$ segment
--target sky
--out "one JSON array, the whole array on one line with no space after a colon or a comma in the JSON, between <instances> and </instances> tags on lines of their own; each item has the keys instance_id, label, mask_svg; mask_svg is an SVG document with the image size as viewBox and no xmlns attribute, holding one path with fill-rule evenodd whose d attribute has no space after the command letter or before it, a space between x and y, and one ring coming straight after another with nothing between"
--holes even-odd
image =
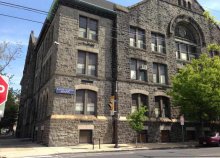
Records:
<instances>
[{"instance_id":1,"label":"sky","mask_svg":"<svg viewBox=\"0 0 220 158\"><path fill-rule=\"evenodd\" d=\"M45 11L49 11L51 5L53 0L0 0L0 19L1 23L0 28L0 42L4 41L9 42L13 44L18 43L22 44L22 51L19 57L14 61L10 65L4 72L9 74L14 75L12 82L10 86L16 89L20 89L20 81L22 77L23 73L24 64L27 51L27 47L28 45L30 32L33 30L36 37L38 36L42 27L42 24L25 21L11 18L2 16L1 14L4 14L33 20L41 22L44 22L46 15L42 14L35 13L15 8L11 8L1 4L6 4L3 2L11 3L23 6ZM220 21L220 0L197 0L204 8L204 9L209 11ZM109 0L109 1L125 6L130 6L142 0Z\"/></svg>"}]
</instances>

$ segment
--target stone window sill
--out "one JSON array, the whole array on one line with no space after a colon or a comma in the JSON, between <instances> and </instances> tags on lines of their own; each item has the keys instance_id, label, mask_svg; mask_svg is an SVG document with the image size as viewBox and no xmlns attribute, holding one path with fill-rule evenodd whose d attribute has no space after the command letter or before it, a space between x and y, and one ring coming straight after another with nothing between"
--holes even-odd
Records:
<instances>
[{"instance_id":1,"label":"stone window sill","mask_svg":"<svg viewBox=\"0 0 220 158\"><path fill-rule=\"evenodd\" d=\"M80 40L90 42L97 44L98 44L98 39L96 40L92 40L87 38L79 37L78 36L78 40Z\"/></svg>"},{"instance_id":2,"label":"stone window sill","mask_svg":"<svg viewBox=\"0 0 220 158\"><path fill-rule=\"evenodd\" d=\"M128 47L131 49L133 49L141 51L146 51L146 49L145 48L141 48L130 46Z\"/></svg>"},{"instance_id":3,"label":"stone window sill","mask_svg":"<svg viewBox=\"0 0 220 158\"><path fill-rule=\"evenodd\" d=\"M155 56L162 57L166 57L166 53L161 53L153 51L152 52Z\"/></svg>"},{"instance_id":4,"label":"stone window sill","mask_svg":"<svg viewBox=\"0 0 220 158\"><path fill-rule=\"evenodd\" d=\"M144 81L131 79L128 81L132 83L144 84L148 84L148 81Z\"/></svg>"},{"instance_id":5,"label":"stone window sill","mask_svg":"<svg viewBox=\"0 0 220 158\"><path fill-rule=\"evenodd\" d=\"M88 79L98 80L98 77L96 76L91 76L83 74L77 74L77 77L82 77Z\"/></svg>"}]
</instances>

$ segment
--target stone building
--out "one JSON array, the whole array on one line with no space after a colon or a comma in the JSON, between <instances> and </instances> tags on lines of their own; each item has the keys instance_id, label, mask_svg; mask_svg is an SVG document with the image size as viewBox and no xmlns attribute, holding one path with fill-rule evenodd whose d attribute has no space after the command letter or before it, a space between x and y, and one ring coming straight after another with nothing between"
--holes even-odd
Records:
<instances>
[{"instance_id":1,"label":"stone building","mask_svg":"<svg viewBox=\"0 0 220 158\"><path fill-rule=\"evenodd\" d=\"M125 7L102 0L55 0L37 40L31 32L23 77L21 82L22 90L17 133L18 137L30 137L37 142L52 146L75 145L81 143L90 143L100 139L102 143L114 143L115 137L114 120L111 115L108 104L111 96L117 96L117 105L116 109L120 115L117 125L119 143L129 143L134 141L135 133L129 127L126 116L136 109L141 105L147 105L149 120L145 123L145 128L141 135L143 142L158 142L181 141L181 126L179 122L179 110L171 105L170 97L166 95L166 90L171 87L170 77L192 59L197 57L206 50L207 43L220 43L220 28L206 20L203 15L204 10L196 0L144 0L130 7ZM188 140L195 139L199 130L196 123L188 122L184 125L185 136ZM210 127L206 125L205 129L210 131Z\"/></svg>"}]
</instances>

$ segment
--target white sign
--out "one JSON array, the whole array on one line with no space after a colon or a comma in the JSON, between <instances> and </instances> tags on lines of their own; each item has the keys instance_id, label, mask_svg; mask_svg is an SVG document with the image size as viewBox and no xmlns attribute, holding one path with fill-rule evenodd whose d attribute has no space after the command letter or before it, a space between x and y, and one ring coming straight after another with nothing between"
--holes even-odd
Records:
<instances>
[{"instance_id":1,"label":"white sign","mask_svg":"<svg viewBox=\"0 0 220 158\"><path fill-rule=\"evenodd\" d=\"M180 123L183 127L184 123L184 115L181 115L180 118Z\"/></svg>"}]
</instances>

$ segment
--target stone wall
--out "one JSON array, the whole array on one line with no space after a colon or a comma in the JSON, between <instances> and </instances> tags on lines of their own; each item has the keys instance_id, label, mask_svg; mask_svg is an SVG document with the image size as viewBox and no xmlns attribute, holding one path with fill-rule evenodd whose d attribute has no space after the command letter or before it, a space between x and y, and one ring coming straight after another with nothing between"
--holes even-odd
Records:
<instances>
[{"instance_id":1,"label":"stone wall","mask_svg":"<svg viewBox=\"0 0 220 158\"><path fill-rule=\"evenodd\" d=\"M93 132L92 138L93 138L95 144L98 144L99 138L101 141L101 143L108 143L108 144L112 143L113 128L112 127L112 121L110 120L102 121L104 120L92 120L94 121L89 120L90 123L86 122L88 123L79 120L63 119L52 119L50 122L50 127L49 144L47 145L52 146L63 146L70 145L68 146L80 144L79 143L79 127L80 125L89 126L94 126Z\"/></svg>"}]
</instances>

